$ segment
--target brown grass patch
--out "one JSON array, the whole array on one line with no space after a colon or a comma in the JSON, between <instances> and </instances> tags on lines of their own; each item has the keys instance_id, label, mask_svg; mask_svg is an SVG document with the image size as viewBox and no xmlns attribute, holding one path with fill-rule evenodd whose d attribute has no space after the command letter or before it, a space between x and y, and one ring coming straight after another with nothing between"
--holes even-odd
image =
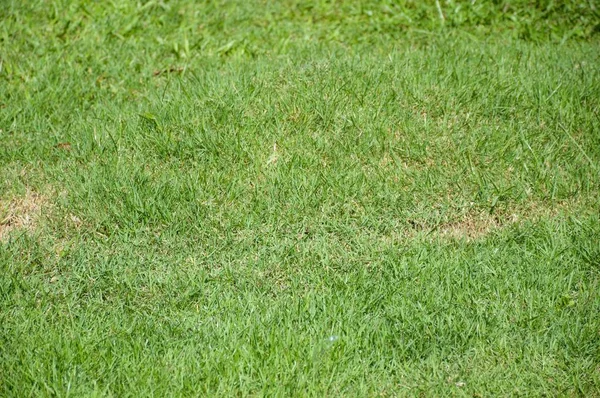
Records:
<instances>
[{"instance_id":1,"label":"brown grass patch","mask_svg":"<svg viewBox=\"0 0 600 398\"><path fill-rule=\"evenodd\" d=\"M532 202L515 207L511 210L497 211L492 214L486 211L480 211L472 210L462 215L451 221L443 223L430 229L434 234L441 237L453 239L462 239L473 240L484 237L494 231L514 225L526 222L536 222L545 218L551 219L563 215L571 214L577 210L581 210L589 208L590 204L581 199L579 200L567 200L550 204L545 204Z\"/></svg>"},{"instance_id":2,"label":"brown grass patch","mask_svg":"<svg viewBox=\"0 0 600 398\"><path fill-rule=\"evenodd\" d=\"M7 199L0 199L0 240L6 239L10 233L15 230L26 230L30 231L34 230L36 226L43 209L47 206L47 201L45 197L35 192L29 191L23 196Z\"/></svg>"},{"instance_id":3,"label":"brown grass patch","mask_svg":"<svg viewBox=\"0 0 600 398\"><path fill-rule=\"evenodd\" d=\"M516 214L508 217L508 218L496 216L488 213L470 213L454 221L442 224L433 230L440 236L453 239L461 239L465 238L469 240L477 239L486 235L496 229L518 222L519 218Z\"/></svg>"}]
</instances>

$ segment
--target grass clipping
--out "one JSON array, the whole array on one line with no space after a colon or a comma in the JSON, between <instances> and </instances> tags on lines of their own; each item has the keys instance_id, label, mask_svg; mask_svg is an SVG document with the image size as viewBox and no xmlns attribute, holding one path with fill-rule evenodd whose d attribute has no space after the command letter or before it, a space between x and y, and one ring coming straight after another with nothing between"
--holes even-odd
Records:
<instances>
[{"instance_id":1,"label":"grass clipping","mask_svg":"<svg viewBox=\"0 0 600 398\"><path fill-rule=\"evenodd\" d=\"M19 230L34 231L43 209L47 202L44 196L28 190L24 196L8 199L0 199L0 241L6 240L12 231Z\"/></svg>"}]
</instances>

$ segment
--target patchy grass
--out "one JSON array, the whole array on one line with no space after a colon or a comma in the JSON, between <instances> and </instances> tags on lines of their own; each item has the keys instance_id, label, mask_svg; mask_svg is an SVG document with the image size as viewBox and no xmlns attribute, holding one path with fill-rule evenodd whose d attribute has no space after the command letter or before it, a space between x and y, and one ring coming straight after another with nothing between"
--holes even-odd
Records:
<instances>
[{"instance_id":1,"label":"patchy grass","mask_svg":"<svg viewBox=\"0 0 600 398\"><path fill-rule=\"evenodd\" d=\"M520 227L526 224L536 223L542 220L560 220L564 221L574 214L579 214L594 213L596 204L596 198L580 198L576 200L567 200L544 204L538 203L526 203L495 211L469 208L463 211L457 211L451 220L434 225L420 225L413 222L414 229L421 230L429 229L429 236L471 240L484 238L491 233L496 233L501 229Z\"/></svg>"},{"instance_id":2,"label":"patchy grass","mask_svg":"<svg viewBox=\"0 0 600 398\"><path fill-rule=\"evenodd\" d=\"M597 9L592 2L456 2L366 1L196 2L183 0L166 2L8 1L0 10L0 264L0 396L154 396L208 395L413 396L600 395L600 174L600 62Z\"/></svg>"},{"instance_id":3,"label":"patchy grass","mask_svg":"<svg viewBox=\"0 0 600 398\"><path fill-rule=\"evenodd\" d=\"M28 190L24 196L13 197L10 199L0 200L0 240L8 239L9 233L16 230L26 231L30 233L34 232L39 218L42 212L47 205L47 200L41 195Z\"/></svg>"}]
</instances>

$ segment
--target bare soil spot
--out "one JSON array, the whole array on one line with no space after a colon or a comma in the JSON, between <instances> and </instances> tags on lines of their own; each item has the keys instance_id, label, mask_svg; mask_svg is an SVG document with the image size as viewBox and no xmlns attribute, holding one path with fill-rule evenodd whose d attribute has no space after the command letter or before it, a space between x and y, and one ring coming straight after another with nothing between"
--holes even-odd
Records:
<instances>
[{"instance_id":1,"label":"bare soil spot","mask_svg":"<svg viewBox=\"0 0 600 398\"><path fill-rule=\"evenodd\" d=\"M35 192L28 191L24 196L7 199L0 199L0 240L6 239L11 231L22 229L31 231L35 229L38 220L44 208L48 204L45 197Z\"/></svg>"}]
</instances>

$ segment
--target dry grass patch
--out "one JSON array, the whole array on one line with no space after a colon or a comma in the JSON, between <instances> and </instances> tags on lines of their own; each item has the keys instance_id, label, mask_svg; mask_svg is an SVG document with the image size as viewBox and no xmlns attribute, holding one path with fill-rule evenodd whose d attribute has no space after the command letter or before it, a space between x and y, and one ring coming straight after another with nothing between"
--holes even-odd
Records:
<instances>
[{"instance_id":1,"label":"dry grass patch","mask_svg":"<svg viewBox=\"0 0 600 398\"><path fill-rule=\"evenodd\" d=\"M488 212L472 212L454 221L444 223L433 230L441 237L456 239L463 239L472 240L480 238L499 228L513 224L519 221L519 216L515 214L502 216L495 215Z\"/></svg>"},{"instance_id":2,"label":"dry grass patch","mask_svg":"<svg viewBox=\"0 0 600 398\"><path fill-rule=\"evenodd\" d=\"M35 192L28 190L24 196L7 199L0 199L0 240L5 240L13 230L26 230L30 231L34 230L36 226L43 209L47 207L47 198Z\"/></svg>"},{"instance_id":3,"label":"dry grass patch","mask_svg":"<svg viewBox=\"0 0 600 398\"><path fill-rule=\"evenodd\" d=\"M475 240L486 236L493 231L513 225L525 222L535 222L545 218L554 218L563 215L567 215L593 208L591 203L592 199L580 199L567 200L549 204L536 202L532 202L518 206L516 208L497 211L493 213L483 210L475 210L473 209L451 221L443 223L433 228L432 232L441 237L453 239L460 239Z\"/></svg>"}]
</instances>

